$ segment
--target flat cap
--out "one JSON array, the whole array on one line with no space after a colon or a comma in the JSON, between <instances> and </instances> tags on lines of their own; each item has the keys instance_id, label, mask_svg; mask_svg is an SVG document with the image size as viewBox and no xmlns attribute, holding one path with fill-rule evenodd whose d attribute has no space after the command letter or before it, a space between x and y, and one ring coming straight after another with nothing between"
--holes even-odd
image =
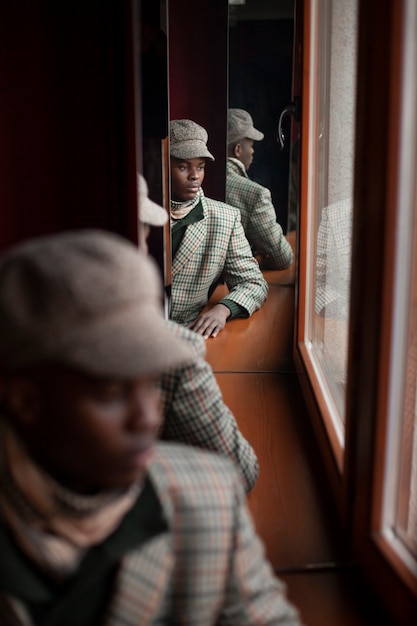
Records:
<instances>
[{"instance_id":1,"label":"flat cap","mask_svg":"<svg viewBox=\"0 0 417 626\"><path fill-rule=\"evenodd\" d=\"M169 368L193 361L190 348L172 334L163 316L162 299L162 286L156 265L127 240L109 232L94 230L66 232L29 241L12 248L0 258L0 371L18 370L31 365L47 362L55 362L72 366L91 375L127 378L161 373Z\"/></svg>"},{"instance_id":2,"label":"flat cap","mask_svg":"<svg viewBox=\"0 0 417 626\"><path fill-rule=\"evenodd\" d=\"M152 226L162 226L168 221L168 212L161 206L150 199L148 193L148 186L144 177L139 172L137 175L138 198L139 216L139 221L145 224L148 224Z\"/></svg>"},{"instance_id":3,"label":"flat cap","mask_svg":"<svg viewBox=\"0 0 417 626\"><path fill-rule=\"evenodd\" d=\"M245 138L251 139L257 141L261 141L265 135L254 127L251 115L245 110L237 108L230 108L228 111L228 131L227 144L233 144Z\"/></svg>"},{"instance_id":4,"label":"flat cap","mask_svg":"<svg viewBox=\"0 0 417 626\"><path fill-rule=\"evenodd\" d=\"M170 121L170 155L176 158L180 159L207 158L214 161L214 156L207 150L208 133L203 127L191 120L187 119L181 119Z\"/></svg>"}]
</instances>

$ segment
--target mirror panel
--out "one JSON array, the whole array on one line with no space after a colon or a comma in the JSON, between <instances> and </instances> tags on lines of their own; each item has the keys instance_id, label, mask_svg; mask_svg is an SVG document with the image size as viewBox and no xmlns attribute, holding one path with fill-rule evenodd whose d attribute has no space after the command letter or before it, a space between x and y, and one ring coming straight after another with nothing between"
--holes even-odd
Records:
<instances>
[{"instance_id":1,"label":"mirror panel","mask_svg":"<svg viewBox=\"0 0 417 626\"><path fill-rule=\"evenodd\" d=\"M228 80L227 75L228 5L226 0L194 0L191 10L190 4L181 0L169 0L168 7L169 50L169 119L191 119L205 128L209 134L208 146L216 161L208 163L204 183L204 192L206 196L223 201L225 196L227 88ZM199 28L198 24L204 24L204 28Z\"/></svg>"},{"instance_id":2,"label":"mirror panel","mask_svg":"<svg viewBox=\"0 0 417 626\"><path fill-rule=\"evenodd\" d=\"M289 104L292 98L292 68L294 25L294 0L271 1L245 0L244 4L229 2L229 107L244 109L251 114L255 127L264 133L264 139L254 145L255 150L254 159L249 171L249 175L251 179L270 189L278 221L286 233L288 220L288 200L289 160L290 145L287 140L282 151L277 138L278 121L282 110ZM291 125L290 116L283 120L283 131L289 139Z\"/></svg>"}]
</instances>

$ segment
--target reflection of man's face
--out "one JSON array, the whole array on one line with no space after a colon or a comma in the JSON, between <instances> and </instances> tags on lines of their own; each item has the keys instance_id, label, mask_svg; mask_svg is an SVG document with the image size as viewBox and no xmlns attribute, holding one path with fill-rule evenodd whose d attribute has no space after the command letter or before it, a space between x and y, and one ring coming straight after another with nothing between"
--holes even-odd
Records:
<instances>
[{"instance_id":1,"label":"reflection of man's face","mask_svg":"<svg viewBox=\"0 0 417 626\"><path fill-rule=\"evenodd\" d=\"M196 158L185 160L178 159L171 156L171 194L174 201L181 201L193 200L197 193L204 179L205 158Z\"/></svg>"},{"instance_id":2,"label":"reflection of man's face","mask_svg":"<svg viewBox=\"0 0 417 626\"><path fill-rule=\"evenodd\" d=\"M159 380L147 377L132 379L112 379L96 378L63 366L48 367L33 378L34 397L36 401L31 405L31 420L16 417L22 434L34 458L43 467L57 480L71 489L84 494L107 488L125 487L141 479L149 461L161 422L159 400Z\"/></svg>"},{"instance_id":3,"label":"reflection of man's face","mask_svg":"<svg viewBox=\"0 0 417 626\"><path fill-rule=\"evenodd\" d=\"M247 138L243 138L245 139L240 140L235 149L236 156L244 165L246 170L248 170L253 160L254 148L253 149L254 141Z\"/></svg>"}]
</instances>

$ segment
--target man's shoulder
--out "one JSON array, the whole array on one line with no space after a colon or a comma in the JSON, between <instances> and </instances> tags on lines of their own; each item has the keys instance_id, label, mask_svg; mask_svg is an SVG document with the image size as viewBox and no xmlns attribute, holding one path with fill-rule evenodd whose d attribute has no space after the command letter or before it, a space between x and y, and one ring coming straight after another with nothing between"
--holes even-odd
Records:
<instances>
[{"instance_id":1,"label":"man's shoulder","mask_svg":"<svg viewBox=\"0 0 417 626\"><path fill-rule=\"evenodd\" d=\"M234 172L228 173L226 181L226 188L227 192L231 190L243 192L248 193L252 195L261 195L270 193L268 189L259 183L258 183L247 177L244 177Z\"/></svg>"},{"instance_id":2,"label":"man's shoulder","mask_svg":"<svg viewBox=\"0 0 417 626\"><path fill-rule=\"evenodd\" d=\"M238 209L231 205L221 201L210 198L205 196L203 201L203 205L206 217L217 217L228 218L233 221L238 218L240 214Z\"/></svg>"},{"instance_id":3,"label":"man's shoulder","mask_svg":"<svg viewBox=\"0 0 417 626\"><path fill-rule=\"evenodd\" d=\"M231 460L215 452L204 450L188 445L173 443L157 442L152 460L149 466L149 473L160 494L167 491L187 494L192 500L201 498L205 501L207 498L217 500L220 492L230 494L238 489L243 489L242 480L235 466Z\"/></svg>"},{"instance_id":4,"label":"man's shoulder","mask_svg":"<svg viewBox=\"0 0 417 626\"><path fill-rule=\"evenodd\" d=\"M204 465L205 468L212 468L214 473L226 471L233 477L236 473L234 464L227 458L214 452L179 443L170 443L158 441L155 447L154 461L169 466L187 467L200 466Z\"/></svg>"},{"instance_id":5,"label":"man's shoulder","mask_svg":"<svg viewBox=\"0 0 417 626\"><path fill-rule=\"evenodd\" d=\"M239 159L232 157L228 157L226 165L226 172L227 176L231 175L235 175L242 178L248 178L248 175L245 166Z\"/></svg>"},{"instance_id":6,"label":"man's shoulder","mask_svg":"<svg viewBox=\"0 0 417 626\"><path fill-rule=\"evenodd\" d=\"M323 208L322 213L322 220L327 219L331 223L341 223L341 222L345 225L352 222L352 210L353 206L351 197L336 201L329 205Z\"/></svg>"},{"instance_id":7,"label":"man's shoulder","mask_svg":"<svg viewBox=\"0 0 417 626\"><path fill-rule=\"evenodd\" d=\"M232 461L216 453L182 444L158 442L151 461L148 467L148 474L154 487L168 521L175 519L180 515L192 520L194 528L207 528L207 511L217 511L224 521L228 519L231 523L237 500L243 501L246 497L242 478ZM218 526L217 516L212 516L209 522L210 526Z\"/></svg>"},{"instance_id":8,"label":"man's shoulder","mask_svg":"<svg viewBox=\"0 0 417 626\"><path fill-rule=\"evenodd\" d=\"M167 320L167 324L171 332L177 337L191 345L194 349L196 353L196 356L201 356L205 355L206 351L206 344L204 338L199 334L191 330L186 327L171 320Z\"/></svg>"}]
</instances>

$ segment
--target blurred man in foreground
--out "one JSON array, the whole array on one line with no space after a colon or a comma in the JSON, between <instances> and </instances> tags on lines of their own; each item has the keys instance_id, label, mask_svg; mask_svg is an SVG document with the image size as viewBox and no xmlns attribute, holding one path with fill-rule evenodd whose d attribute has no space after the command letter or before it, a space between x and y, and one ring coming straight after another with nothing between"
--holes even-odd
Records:
<instances>
[{"instance_id":1,"label":"blurred man in foreground","mask_svg":"<svg viewBox=\"0 0 417 626\"><path fill-rule=\"evenodd\" d=\"M159 376L168 368L187 364L192 358L189 348L170 332L162 315L161 288L155 267L129 243L115 235L98 231L81 231L42 238L14 247L0 259L0 379L1 383L0 488L0 610L2 624L66 626L183 624L207 626L213 624L299 624L297 613L285 598L282 584L273 576L246 510L244 489L232 463L216 455L180 445L155 443L160 426Z\"/></svg>"}]
</instances>

